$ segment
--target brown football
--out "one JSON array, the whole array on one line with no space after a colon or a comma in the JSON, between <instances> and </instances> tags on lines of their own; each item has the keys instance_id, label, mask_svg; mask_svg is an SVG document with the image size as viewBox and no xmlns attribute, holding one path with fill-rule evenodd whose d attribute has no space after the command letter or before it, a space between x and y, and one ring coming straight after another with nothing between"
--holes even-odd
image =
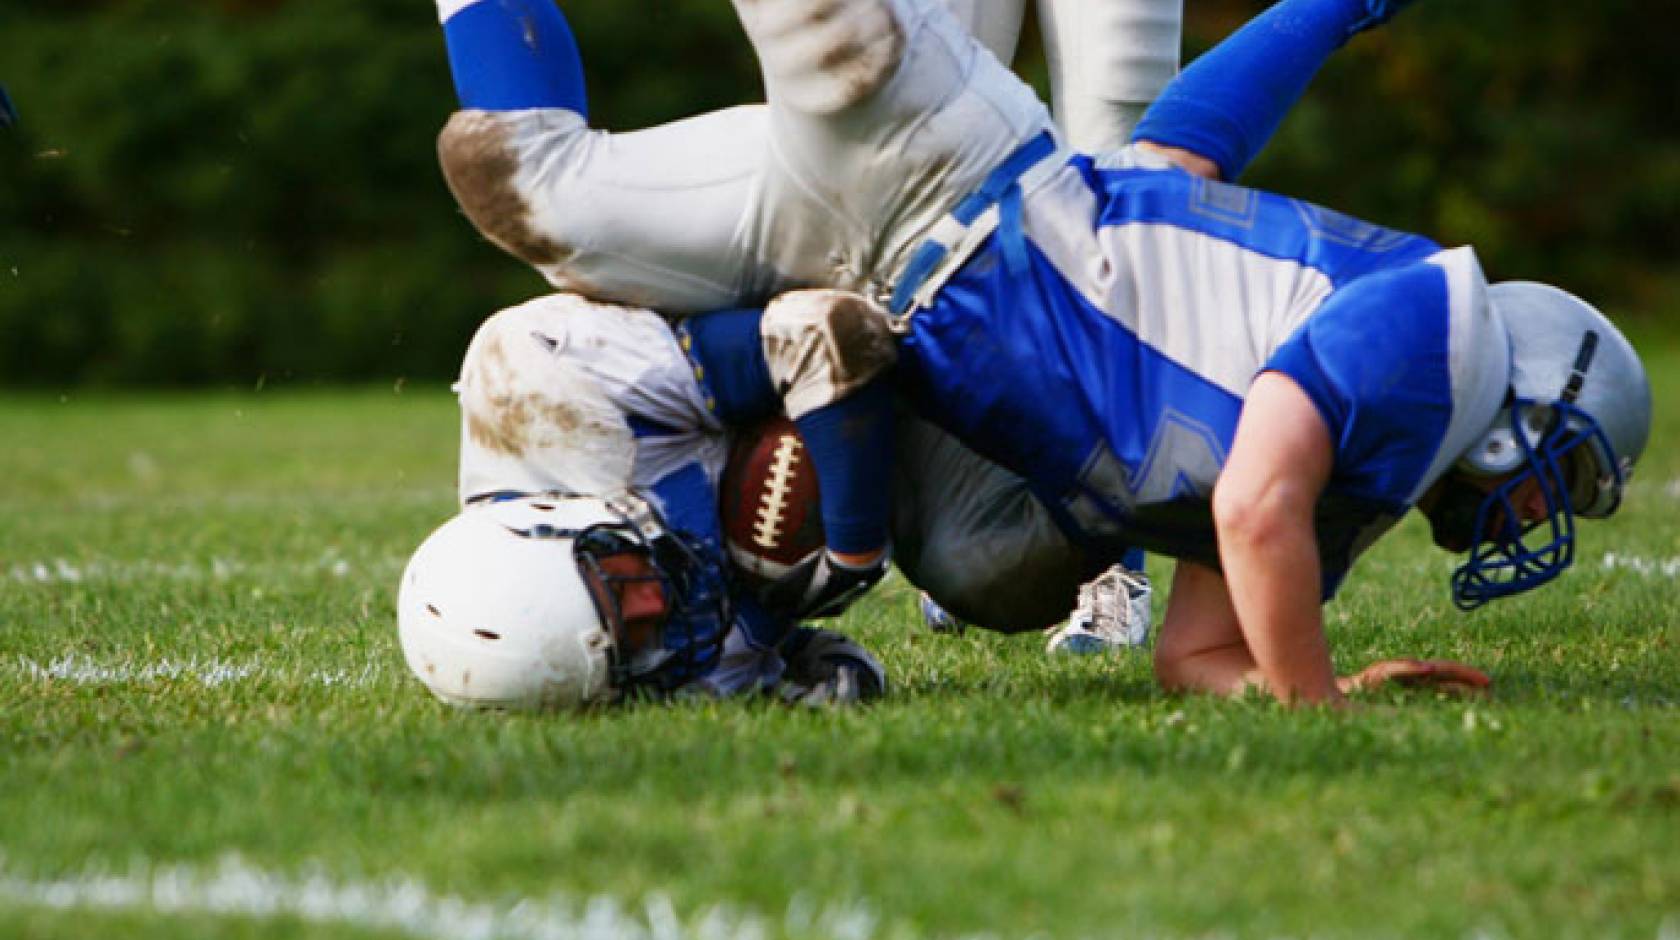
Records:
<instances>
[{"instance_id":1,"label":"brown football","mask_svg":"<svg viewBox=\"0 0 1680 940\"><path fill-rule=\"evenodd\" d=\"M736 435L720 486L721 518L729 556L748 581L774 580L825 544L820 513L818 484L814 468L796 427L788 418L779 416Z\"/></svg>"}]
</instances>

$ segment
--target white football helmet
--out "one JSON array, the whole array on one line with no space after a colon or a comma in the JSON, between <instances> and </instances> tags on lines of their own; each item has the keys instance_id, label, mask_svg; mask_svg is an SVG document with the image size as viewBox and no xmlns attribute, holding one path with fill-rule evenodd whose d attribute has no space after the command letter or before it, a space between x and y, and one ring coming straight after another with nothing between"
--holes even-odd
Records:
<instances>
[{"instance_id":1,"label":"white football helmet","mask_svg":"<svg viewBox=\"0 0 1680 940\"><path fill-rule=\"evenodd\" d=\"M667 691L706 671L717 660L726 621L720 575L678 536L667 529L649 503L629 493L607 498L557 495L519 496L471 505L433 532L416 551L402 576L398 599L398 629L404 655L412 671L438 698L460 705L511 708L567 707L613 700L635 688ZM627 616L622 604L635 584L656 606Z\"/></svg>"},{"instance_id":2,"label":"white football helmet","mask_svg":"<svg viewBox=\"0 0 1680 940\"><path fill-rule=\"evenodd\" d=\"M1455 602L1466 610L1492 599L1522 592L1551 580L1574 561L1574 517L1603 518L1619 506L1627 477L1647 444L1652 416L1651 394L1644 366L1626 338L1593 306L1558 288L1529 281L1491 285L1487 297L1505 324L1511 339L1512 369L1508 401L1486 434L1461 457L1455 469L1469 478L1504 479L1490 493L1454 494L1458 527L1468 522L1469 559L1451 578ZM1546 502L1546 519L1524 524L1512 498L1526 482L1537 479Z\"/></svg>"}]
</instances>

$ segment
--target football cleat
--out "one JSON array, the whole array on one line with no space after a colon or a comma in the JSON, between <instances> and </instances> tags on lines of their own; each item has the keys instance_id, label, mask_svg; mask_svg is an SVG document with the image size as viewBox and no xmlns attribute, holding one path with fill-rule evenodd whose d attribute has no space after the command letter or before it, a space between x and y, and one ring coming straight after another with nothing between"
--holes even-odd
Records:
<instances>
[{"instance_id":1,"label":"football cleat","mask_svg":"<svg viewBox=\"0 0 1680 940\"><path fill-rule=\"evenodd\" d=\"M918 607L925 626L932 632L948 634L962 634L968 625L938 604L927 592L923 591L918 595Z\"/></svg>"},{"instance_id":2,"label":"football cleat","mask_svg":"<svg viewBox=\"0 0 1680 940\"><path fill-rule=\"evenodd\" d=\"M1115 565L1080 588L1076 607L1066 624L1051 630L1046 646L1047 653L1090 654L1125 648L1142 647L1147 644L1150 632L1152 587L1146 574Z\"/></svg>"}]
</instances>

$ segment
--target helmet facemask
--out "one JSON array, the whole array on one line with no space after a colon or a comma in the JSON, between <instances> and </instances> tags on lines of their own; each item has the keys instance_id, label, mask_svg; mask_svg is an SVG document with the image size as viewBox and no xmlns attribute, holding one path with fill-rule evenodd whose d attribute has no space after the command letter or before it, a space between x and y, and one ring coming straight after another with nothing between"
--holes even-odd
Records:
<instances>
[{"instance_id":1,"label":"helmet facemask","mask_svg":"<svg viewBox=\"0 0 1680 940\"><path fill-rule=\"evenodd\" d=\"M1441 480L1429 514L1437 545L1469 553L1469 559L1451 575L1454 603L1464 610L1548 583L1574 560L1576 518L1606 518L1619 507L1627 477L1647 445L1651 424L1651 394L1645 368L1636 351L1616 327L1590 304L1558 288L1532 282L1504 282L1487 287L1489 308L1506 330L1510 353L1506 398L1487 430L1460 456L1453 472Z\"/></svg>"},{"instance_id":2,"label":"helmet facemask","mask_svg":"<svg viewBox=\"0 0 1680 940\"><path fill-rule=\"evenodd\" d=\"M604 626L614 640L609 655L613 686L622 693L637 691L667 692L706 672L716 663L728 620L721 577L680 537L661 528L650 538L646 524L601 524L577 534L572 554Z\"/></svg>"},{"instance_id":3,"label":"helmet facemask","mask_svg":"<svg viewBox=\"0 0 1680 940\"><path fill-rule=\"evenodd\" d=\"M1451 584L1454 603L1467 611L1494 599L1524 592L1553 580L1574 562L1576 517L1579 507L1595 515L1608 515L1619 501L1624 475L1601 428L1589 415L1565 399L1547 405L1517 398L1505 412L1510 426L1489 434L1489 439L1511 446L1518 457L1517 468L1482 498L1475 516L1467 561L1453 572ZM1539 519L1524 520L1525 499L1517 498L1531 481L1536 484L1545 509Z\"/></svg>"}]
</instances>

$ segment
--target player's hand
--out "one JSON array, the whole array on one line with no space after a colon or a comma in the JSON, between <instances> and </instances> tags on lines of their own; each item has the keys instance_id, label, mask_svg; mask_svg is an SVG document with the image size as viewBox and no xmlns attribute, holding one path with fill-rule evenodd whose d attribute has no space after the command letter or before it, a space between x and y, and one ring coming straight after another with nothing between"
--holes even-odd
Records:
<instances>
[{"instance_id":1,"label":"player's hand","mask_svg":"<svg viewBox=\"0 0 1680 940\"><path fill-rule=\"evenodd\" d=\"M1345 694L1368 690L1391 683L1412 687L1424 687L1460 694L1483 694L1491 687L1492 680L1486 673L1466 664L1450 660L1393 659L1376 662L1352 675L1337 679L1338 689Z\"/></svg>"},{"instance_id":2,"label":"player's hand","mask_svg":"<svg viewBox=\"0 0 1680 940\"><path fill-rule=\"evenodd\" d=\"M868 650L844 635L833 631L802 627L795 629L780 645L778 650L787 664L779 692L784 702L811 706L851 705L880 699L886 692L887 678L883 667Z\"/></svg>"},{"instance_id":3,"label":"player's hand","mask_svg":"<svg viewBox=\"0 0 1680 940\"><path fill-rule=\"evenodd\" d=\"M891 554L883 551L875 562L861 566L845 565L824 548L812 554L760 591L760 599L768 610L775 614L793 619L806 619L838 616L887 574Z\"/></svg>"}]
</instances>

